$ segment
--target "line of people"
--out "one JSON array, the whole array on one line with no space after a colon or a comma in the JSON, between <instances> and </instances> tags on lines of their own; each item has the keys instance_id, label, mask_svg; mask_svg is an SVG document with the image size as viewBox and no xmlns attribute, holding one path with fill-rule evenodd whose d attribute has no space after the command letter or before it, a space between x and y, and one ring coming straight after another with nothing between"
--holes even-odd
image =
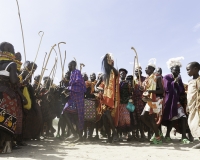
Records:
<instances>
[{"instance_id":1,"label":"line of people","mask_svg":"<svg viewBox=\"0 0 200 160\"><path fill-rule=\"evenodd\" d=\"M192 62L188 64L187 69L188 75L193 77L188 86L183 84L180 74L181 62L182 58L172 58L167 63L171 73L162 77L162 69L156 67L156 59L150 59L145 69L147 77L142 76L142 67L136 64L135 71L135 79L132 75L128 75L128 71L123 68L117 70L114 66L114 61L112 55L107 52L102 61L102 72L96 79L96 74L92 73L89 80L88 75L78 70L76 61L71 61L68 65L69 70L58 86L53 84L53 80L48 75L47 77L35 76L32 85L32 77L38 65L31 61L27 61L22 66L20 53L15 53L13 45L7 42L0 43L0 143L0 153L9 153L14 149L18 149L22 146L28 145L23 141L33 139L38 139L49 137L54 137L55 130L53 126L53 121L56 117L59 118L57 133L57 137L61 140L66 140L83 141L87 139L92 141L100 139L99 132L107 138L107 143L123 141L123 134L127 141L139 141L143 142L147 140L154 144L159 144L172 141L170 135L172 127L176 128L176 132L182 133L181 143L188 144L193 141L193 137L200 137L200 104L200 83L199 72L200 66L198 62ZM167 126L167 134L163 136L161 125ZM94 131L96 131L95 137L92 136ZM41 78L43 79L43 84L40 84ZM147 139L144 132L148 132Z\"/></svg>"}]
</instances>

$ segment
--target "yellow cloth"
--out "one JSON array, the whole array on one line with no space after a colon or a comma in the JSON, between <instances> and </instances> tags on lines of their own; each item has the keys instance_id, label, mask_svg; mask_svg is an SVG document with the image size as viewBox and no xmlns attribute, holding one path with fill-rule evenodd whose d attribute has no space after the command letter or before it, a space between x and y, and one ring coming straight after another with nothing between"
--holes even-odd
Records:
<instances>
[{"instance_id":1,"label":"yellow cloth","mask_svg":"<svg viewBox=\"0 0 200 160\"><path fill-rule=\"evenodd\" d=\"M23 94L27 100L28 103L25 105L24 106L25 109L30 110L31 108L31 102L32 104L30 97L27 87L24 87L23 92Z\"/></svg>"},{"instance_id":2,"label":"yellow cloth","mask_svg":"<svg viewBox=\"0 0 200 160\"><path fill-rule=\"evenodd\" d=\"M11 61L15 59L15 55L9 52L0 52L0 60L11 60Z\"/></svg>"},{"instance_id":3,"label":"yellow cloth","mask_svg":"<svg viewBox=\"0 0 200 160\"><path fill-rule=\"evenodd\" d=\"M21 70L22 62L21 62L17 60L13 61L17 64L17 70L20 71Z\"/></svg>"},{"instance_id":4,"label":"yellow cloth","mask_svg":"<svg viewBox=\"0 0 200 160\"><path fill-rule=\"evenodd\" d=\"M190 128L191 132L194 137L200 137L200 77L195 80L193 80L189 81L188 87L187 100L187 104L189 111L188 124Z\"/></svg>"},{"instance_id":5,"label":"yellow cloth","mask_svg":"<svg viewBox=\"0 0 200 160\"><path fill-rule=\"evenodd\" d=\"M145 81L143 82L143 86L145 91L150 90L156 90L157 81L157 77L156 73L151 74L150 76L146 77ZM156 100L156 95L152 93L150 93L150 97L149 98L153 101L149 101L147 102L150 107L155 109L156 107L157 109Z\"/></svg>"}]
</instances>

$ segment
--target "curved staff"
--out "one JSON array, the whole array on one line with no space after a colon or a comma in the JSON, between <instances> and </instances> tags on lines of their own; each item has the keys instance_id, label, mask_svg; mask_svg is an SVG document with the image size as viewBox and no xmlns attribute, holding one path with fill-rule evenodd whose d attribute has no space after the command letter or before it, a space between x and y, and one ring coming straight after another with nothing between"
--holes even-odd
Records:
<instances>
[{"instance_id":1,"label":"curved staff","mask_svg":"<svg viewBox=\"0 0 200 160\"><path fill-rule=\"evenodd\" d=\"M24 37L22 23L20 14L19 3L18 5L18 0L16 0L18 8L18 12L20 23L22 35L23 44L24 50L24 56L26 62L26 55L25 46Z\"/></svg>"},{"instance_id":2,"label":"curved staff","mask_svg":"<svg viewBox=\"0 0 200 160\"><path fill-rule=\"evenodd\" d=\"M62 73L64 76L64 69L66 58L66 49L65 51L65 55L63 64L62 69Z\"/></svg>"},{"instance_id":3,"label":"curved staff","mask_svg":"<svg viewBox=\"0 0 200 160\"><path fill-rule=\"evenodd\" d=\"M38 48L35 59L34 58L34 62L35 64L39 51L40 47L44 33L45 32L41 31L38 33L39 37L41 32L42 32L42 34ZM32 73L34 66L33 64L31 71L31 73Z\"/></svg>"},{"instance_id":4,"label":"curved staff","mask_svg":"<svg viewBox=\"0 0 200 160\"><path fill-rule=\"evenodd\" d=\"M132 51L133 49L136 55L137 64L139 64L138 57L138 55L134 47L131 47ZM141 77L139 73L139 82L141 86ZM135 60L134 58L134 62L135 64Z\"/></svg>"},{"instance_id":5,"label":"curved staff","mask_svg":"<svg viewBox=\"0 0 200 160\"><path fill-rule=\"evenodd\" d=\"M61 67L62 71L62 80L64 78L63 71L62 57L60 49L60 46L59 45L62 44L66 44L66 42L59 42L58 45L59 52L60 56Z\"/></svg>"},{"instance_id":6,"label":"curved staff","mask_svg":"<svg viewBox=\"0 0 200 160\"><path fill-rule=\"evenodd\" d=\"M48 91L50 91L51 86L52 87L55 76L57 68L57 59L56 57L54 67L52 68L53 72L52 71L52 76L50 84ZM49 75L49 77L50 77L50 76Z\"/></svg>"},{"instance_id":7,"label":"curved staff","mask_svg":"<svg viewBox=\"0 0 200 160\"><path fill-rule=\"evenodd\" d=\"M50 77L47 79L52 79L50 78L52 74L52 78L54 73L55 67L55 66L57 63L57 56L55 59L55 62L51 70L51 72L50 72L48 77ZM45 84L44 82L44 86L46 86L46 85L48 81L47 80ZM56 65L56 67L57 67L57 66Z\"/></svg>"},{"instance_id":8,"label":"curved staff","mask_svg":"<svg viewBox=\"0 0 200 160\"><path fill-rule=\"evenodd\" d=\"M132 81L133 85L132 85L134 89L135 87L134 79L135 73L135 66L136 56L134 56L133 71L133 83Z\"/></svg>"},{"instance_id":9,"label":"curved staff","mask_svg":"<svg viewBox=\"0 0 200 160\"><path fill-rule=\"evenodd\" d=\"M40 78L37 88L38 89L42 79L47 66L49 59L53 49L56 45L55 43L51 48L51 49L49 53L45 64L43 68L42 69Z\"/></svg>"},{"instance_id":10,"label":"curved staff","mask_svg":"<svg viewBox=\"0 0 200 160\"><path fill-rule=\"evenodd\" d=\"M82 69L82 67L84 67L86 66L82 63L80 63L80 73Z\"/></svg>"}]
</instances>

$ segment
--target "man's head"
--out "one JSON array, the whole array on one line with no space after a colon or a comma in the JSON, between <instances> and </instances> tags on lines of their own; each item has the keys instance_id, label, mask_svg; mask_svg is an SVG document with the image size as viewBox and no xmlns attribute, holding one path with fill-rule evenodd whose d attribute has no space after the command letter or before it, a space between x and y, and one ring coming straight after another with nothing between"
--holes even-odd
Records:
<instances>
[{"instance_id":1,"label":"man's head","mask_svg":"<svg viewBox=\"0 0 200 160\"><path fill-rule=\"evenodd\" d=\"M156 70L156 72L157 74L162 75L162 68L158 67Z\"/></svg>"},{"instance_id":2,"label":"man's head","mask_svg":"<svg viewBox=\"0 0 200 160\"><path fill-rule=\"evenodd\" d=\"M179 76L180 72L180 66L176 65L174 66L172 66L171 69L171 73L173 74L174 78L177 78Z\"/></svg>"},{"instance_id":3,"label":"man's head","mask_svg":"<svg viewBox=\"0 0 200 160\"><path fill-rule=\"evenodd\" d=\"M11 43L7 42L2 42L0 45L0 51L5 52L3 51L8 52L9 52L13 54L15 54L14 47Z\"/></svg>"},{"instance_id":4,"label":"man's head","mask_svg":"<svg viewBox=\"0 0 200 160\"><path fill-rule=\"evenodd\" d=\"M140 74L141 77L142 73L142 68L140 67L138 68L136 68L135 71L135 75L138 79Z\"/></svg>"},{"instance_id":5,"label":"man's head","mask_svg":"<svg viewBox=\"0 0 200 160\"><path fill-rule=\"evenodd\" d=\"M148 65L145 69L146 74L150 76L153 72L154 74L155 68L153 67Z\"/></svg>"},{"instance_id":6,"label":"man's head","mask_svg":"<svg viewBox=\"0 0 200 160\"><path fill-rule=\"evenodd\" d=\"M65 78L66 80L70 80L70 71L67 71L65 74Z\"/></svg>"},{"instance_id":7,"label":"man's head","mask_svg":"<svg viewBox=\"0 0 200 160\"><path fill-rule=\"evenodd\" d=\"M120 71L119 72L121 80L125 80L126 76L128 72L126 69L122 68L118 70Z\"/></svg>"},{"instance_id":8,"label":"man's head","mask_svg":"<svg viewBox=\"0 0 200 160\"><path fill-rule=\"evenodd\" d=\"M39 82L41 76L39 75L38 75L34 77L34 80L37 82Z\"/></svg>"},{"instance_id":9,"label":"man's head","mask_svg":"<svg viewBox=\"0 0 200 160\"><path fill-rule=\"evenodd\" d=\"M88 75L85 73L83 73L82 76L84 80L84 81L88 81Z\"/></svg>"},{"instance_id":10,"label":"man's head","mask_svg":"<svg viewBox=\"0 0 200 160\"><path fill-rule=\"evenodd\" d=\"M74 61L71 61L68 65L69 71L74 71L76 69L76 65L77 65L76 61L72 60Z\"/></svg>"},{"instance_id":11,"label":"man's head","mask_svg":"<svg viewBox=\"0 0 200 160\"><path fill-rule=\"evenodd\" d=\"M22 58L21 54L22 53L18 52L15 54L16 60L21 62Z\"/></svg>"},{"instance_id":12,"label":"man's head","mask_svg":"<svg viewBox=\"0 0 200 160\"><path fill-rule=\"evenodd\" d=\"M92 82L96 80L96 74L94 73L93 72L90 76L90 78Z\"/></svg>"},{"instance_id":13,"label":"man's head","mask_svg":"<svg viewBox=\"0 0 200 160\"><path fill-rule=\"evenodd\" d=\"M187 73L190 77L194 75L197 75L200 69L200 64L197 62L190 62L187 66L186 68L187 72Z\"/></svg>"}]
</instances>

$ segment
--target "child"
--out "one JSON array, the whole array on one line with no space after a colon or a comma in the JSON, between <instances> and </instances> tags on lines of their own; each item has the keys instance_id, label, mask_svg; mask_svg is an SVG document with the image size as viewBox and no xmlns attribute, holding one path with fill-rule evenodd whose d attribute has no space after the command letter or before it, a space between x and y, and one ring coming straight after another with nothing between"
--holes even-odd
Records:
<instances>
[{"instance_id":1,"label":"child","mask_svg":"<svg viewBox=\"0 0 200 160\"><path fill-rule=\"evenodd\" d=\"M199 77L200 64L197 62L192 62L188 64L186 68L188 75L193 77L193 79L189 81L188 85L187 100L187 109L189 113L188 122L188 124L190 128L191 132L194 137L200 137L200 75ZM200 149L200 142L199 144L193 147L193 148L198 149Z\"/></svg>"}]
</instances>

